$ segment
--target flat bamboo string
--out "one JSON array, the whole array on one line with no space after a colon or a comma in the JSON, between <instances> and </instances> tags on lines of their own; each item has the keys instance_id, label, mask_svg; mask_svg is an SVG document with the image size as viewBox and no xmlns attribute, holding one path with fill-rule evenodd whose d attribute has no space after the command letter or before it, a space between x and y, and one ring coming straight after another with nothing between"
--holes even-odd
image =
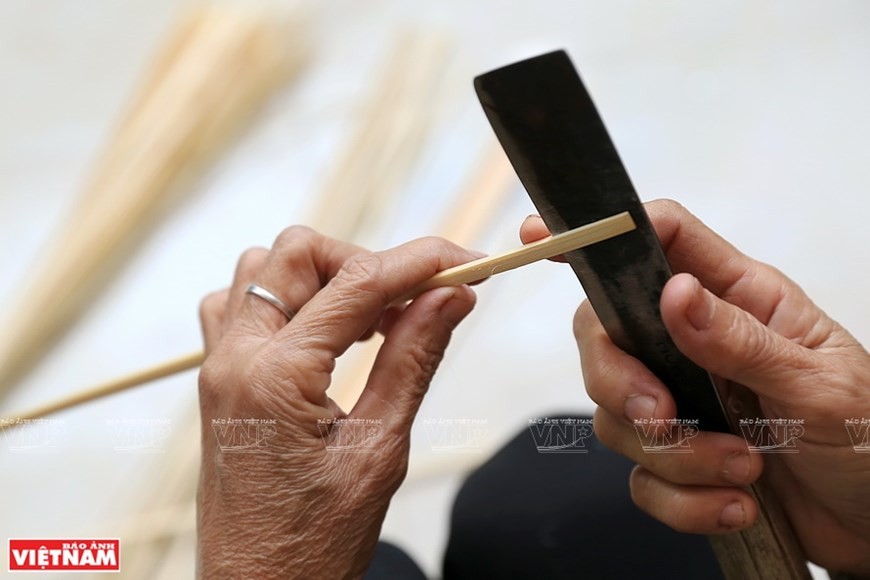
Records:
<instances>
[{"instance_id":1,"label":"flat bamboo string","mask_svg":"<svg viewBox=\"0 0 870 580\"><path fill-rule=\"evenodd\" d=\"M424 292L441 287L462 285L482 280L496 274L511 270L615 237L635 229L635 224L628 212L623 212L584 226L495 255L482 258L441 271L401 298L397 302L412 300ZM197 352L80 392L61 400L50 403L5 420L6 424L14 424L16 417L20 420L38 418L163 378L194 368L202 363L205 355L201 352Z\"/></svg>"},{"instance_id":2,"label":"flat bamboo string","mask_svg":"<svg viewBox=\"0 0 870 580\"><path fill-rule=\"evenodd\" d=\"M56 233L54 245L47 249L37 271L27 277L31 282L0 332L0 398L24 375L96 297L130 252L169 203L175 200L181 183L215 153L276 85L298 69L301 61L298 51L287 52L292 33L275 19L224 7L203 8L184 21L160 55L126 117L109 142L77 206Z\"/></svg>"}]
</instances>

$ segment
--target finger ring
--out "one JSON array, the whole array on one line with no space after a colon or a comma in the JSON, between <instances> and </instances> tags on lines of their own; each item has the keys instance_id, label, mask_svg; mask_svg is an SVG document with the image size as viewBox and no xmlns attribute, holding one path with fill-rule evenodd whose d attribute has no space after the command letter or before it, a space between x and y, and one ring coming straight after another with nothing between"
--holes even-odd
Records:
<instances>
[{"instance_id":1,"label":"finger ring","mask_svg":"<svg viewBox=\"0 0 870 580\"><path fill-rule=\"evenodd\" d=\"M268 302L276 308L288 318L288 323L295 316L295 312L269 291L255 284L250 284L245 291L246 294L250 294L258 297Z\"/></svg>"}]
</instances>

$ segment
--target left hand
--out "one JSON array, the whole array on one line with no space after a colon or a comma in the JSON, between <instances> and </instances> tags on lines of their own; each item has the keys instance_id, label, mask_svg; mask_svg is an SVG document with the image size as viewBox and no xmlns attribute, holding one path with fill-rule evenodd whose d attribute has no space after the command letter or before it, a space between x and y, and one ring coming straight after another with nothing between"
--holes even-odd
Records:
<instances>
[{"instance_id":1,"label":"left hand","mask_svg":"<svg viewBox=\"0 0 870 580\"><path fill-rule=\"evenodd\" d=\"M202 465L198 496L198 574L208 578L340 578L361 576L369 565L389 502L407 472L411 424L456 325L471 311L476 297L468 287L440 288L424 293L406 307L390 304L438 271L480 257L438 238L418 240L377 254L320 235L309 229L296 227L283 232L271 250L252 249L240 259L232 288L207 297L202 303L201 314L207 357L200 375L200 401L202 421ZM386 336L359 400L347 414L326 395L335 362L354 342L371 334L375 330ZM269 290L298 313L290 321L268 302L244 292L252 281ZM353 442L371 453L331 452L326 448L348 434L343 429L355 430ZM254 435L254 453L240 452L238 434ZM256 420L227 427L226 420ZM264 426L258 437L257 420Z\"/></svg>"}]
</instances>

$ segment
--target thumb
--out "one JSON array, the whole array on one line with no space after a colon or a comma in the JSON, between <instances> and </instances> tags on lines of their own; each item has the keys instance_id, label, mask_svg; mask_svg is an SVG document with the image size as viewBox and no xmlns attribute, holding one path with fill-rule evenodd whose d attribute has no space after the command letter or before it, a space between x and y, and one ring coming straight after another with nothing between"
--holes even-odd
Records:
<instances>
[{"instance_id":1,"label":"thumb","mask_svg":"<svg viewBox=\"0 0 870 580\"><path fill-rule=\"evenodd\" d=\"M719 298L701 286L700 282L690 274L683 273L675 276L665 285L661 300L662 318L677 347L698 365L723 378L745 385L759 395L780 399L794 393L803 378L819 367L818 354L776 333L746 311Z\"/></svg>"},{"instance_id":2,"label":"thumb","mask_svg":"<svg viewBox=\"0 0 870 580\"><path fill-rule=\"evenodd\" d=\"M445 351L454 329L471 311L475 303L475 293L467 286L434 289L415 299L388 331L374 363L366 385L350 416L356 418L373 418L382 419L387 427L386 432L408 434L413 420Z\"/></svg>"}]
</instances>

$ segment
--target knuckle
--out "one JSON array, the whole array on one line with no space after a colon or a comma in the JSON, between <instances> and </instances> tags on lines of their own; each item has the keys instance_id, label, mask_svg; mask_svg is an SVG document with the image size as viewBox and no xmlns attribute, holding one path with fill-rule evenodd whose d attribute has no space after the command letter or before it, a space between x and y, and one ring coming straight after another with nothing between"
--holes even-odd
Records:
<instances>
[{"instance_id":1,"label":"knuckle","mask_svg":"<svg viewBox=\"0 0 870 580\"><path fill-rule=\"evenodd\" d=\"M376 461L366 464L362 469L361 473L357 473L355 478L359 489L375 490L379 493L386 491L392 494L397 490L407 475L409 464L409 443L406 437L388 437L382 439L378 442L379 450Z\"/></svg>"},{"instance_id":2,"label":"knuckle","mask_svg":"<svg viewBox=\"0 0 870 580\"><path fill-rule=\"evenodd\" d=\"M213 355L206 359L200 369L198 377L198 388L201 406L205 407L211 405L218 396L220 389L220 385L226 380L227 376L226 370L219 361L217 357Z\"/></svg>"},{"instance_id":3,"label":"knuckle","mask_svg":"<svg viewBox=\"0 0 870 580\"><path fill-rule=\"evenodd\" d=\"M376 279L382 277L383 266L383 262L380 256L375 253L365 253L353 256L346 261L342 268L344 276L355 281Z\"/></svg>"},{"instance_id":4,"label":"knuckle","mask_svg":"<svg viewBox=\"0 0 870 580\"><path fill-rule=\"evenodd\" d=\"M259 247L250 247L243 251L238 261L240 265L244 267L260 263L265 257L268 252L265 248Z\"/></svg>"},{"instance_id":5,"label":"knuckle","mask_svg":"<svg viewBox=\"0 0 870 580\"><path fill-rule=\"evenodd\" d=\"M381 257L376 253L360 253L349 258L342 266L335 278L337 285L349 287L356 291L368 292L381 294L384 302L388 301L385 294L381 289L380 282L383 278L385 273L385 266Z\"/></svg>"},{"instance_id":6,"label":"knuckle","mask_svg":"<svg viewBox=\"0 0 870 580\"><path fill-rule=\"evenodd\" d=\"M678 532L683 533L692 533L698 530L696 523L693 518L687 517L686 504L671 494L662 494L660 489L658 493L654 488L656 483L650 472L643 468L637 467L631 472L630 483L630 493L632 500L638 508Z\"/></svg>"},{"instance_id":7,"label":"knuckle","mask_svg":"<svg viewBox=\"0 0 870 580\"><path fill-rule=\"evenodd\" d=\"M687 518L684 510L677 509L675 510L671 510L666 513L659 516L660 520L677 532L687 534L696 533L700 530L697 522L690 518Z\"/></svg>"},{"instance_id":8,"label":"knuckle","mask_svg":"<svg viewBox=\"0 0 870 580\"><path fill-rule=\"evenodd\" d=\"M416 247L417 250L428 254L437 252L456 247L455 245L444 238L436 236L425 236L412 242L412 245Z\"/></svg>"},{"instance_id":9,"label":"knuckle","mask_svg":"<svg viewBox=\"0 0 870 580\"><path fill-rule=\"evenodd\" d=\"M300 225L293 225L282 230L277 237L273 245L275 249L283 248L300 244L309 244L317 240L321 235L308 226Z\"/></svg>"},{"instance_id":10,"label":"knuckle","mask_svg":"<svg viewBox=\"0 0 870 580\"><path fill-rule=\"evenodd\" d=\"M744 361L745 366L751 369L760 368L769 364L774 348L771 334L749 315L745 314L731 316L722 334L722 344L732 345L739 350Z\"/></svg>"},{"instance_id":11,"label":"knuckle","mask_svg":"<svg viewBox=\"0 0 870 580\"><path fill-rule=\"evenodd\" d=\"M434 236L427 236L422 239L422 245L436 251L442 251L460 249L460 247L452 242L442 237Z\"/></svg>"},{"instance_id":12,"label":"knuckle","mask_svg":"<svg viewBox=\"0 0 870 580\"><path fill-rule=\"evenodd\" d=\"M240 256L237 262L236 275L236 279L247 278L253 278L256 273L260 270L265 262L268 252L265 248L259 247L252 247L245 250Z\"/></svg>"},{"instance_id":13,"label":"knuckle","mask_svg":"<svg viewBox=\"0 0 870 580\"><path fill-rule=\"evenodd\" d=\"M431 263L435 265L447 258L458 255L465 252L461 247L441 237L433 236L427 236L415 240L406 245L405 248L417 261Z\"/></svg>"},{"instance_id":14,"label":"knuckle","mask_svg":"<svg viewBox=\"0 0 870 580\"><path fill-rule=\"evenodd\" d=\"M648 509L650 496L650 475L643 467L637 466L632 469L629 479L630 496L634 504L646 512L651 513Z\"/></svg>"},{"instance_id":15,"label":"knuckle","mask_svg":"<svg viewBox=\"0 0 870 580\"><path fill-rule=\"evenodd\" d=\"M622 368L615 366L603 353L594 351L590 346L581 350L581 371L586 391L589 396L596 404L604 406L611 412L619 412L616 407L619 403L620 398L619 394L625 389L624 385L628 379Z\"/></svg>"},{"instance_id":16,"label":"knuckle","mask_svg":"<svg viewBox=\"0 0 870 580\"><path fill-rule=\"evenodd\" d=\"M225 289L207 294L200 302L199 309L200 318L205 319L222 308L227 298Z\"/></svg>"},{"instance_id":17,"label":"knuckle","mask_svg":"<svg viewBox=\"0 0 870 580\"><path fill-rule=\"evenodd\" d=\"M443 357L443 351L436 347L425 344L418 344L409 349L409 363L416 375L420 377L420 382L427 384L436 371Z\"/></svg>"}]
</instances>

